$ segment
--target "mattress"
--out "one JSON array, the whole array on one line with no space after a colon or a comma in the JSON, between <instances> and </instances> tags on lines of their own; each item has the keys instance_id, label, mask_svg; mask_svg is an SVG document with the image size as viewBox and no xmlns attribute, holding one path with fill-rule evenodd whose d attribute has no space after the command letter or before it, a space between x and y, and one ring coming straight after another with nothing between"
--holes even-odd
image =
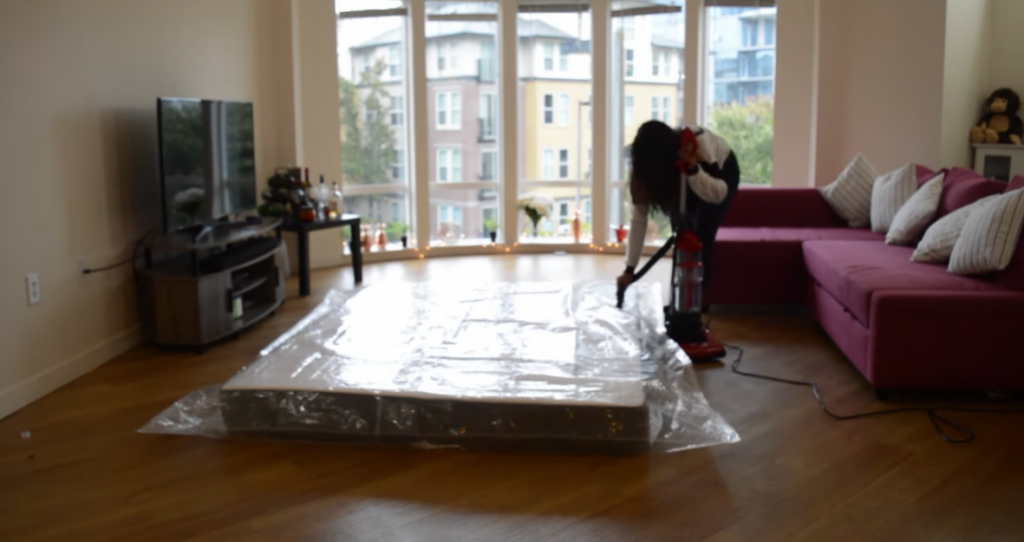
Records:
<instances>
[{"instance_id":1,"label":"mattress","mask_svg":"<svg viewBox=\"0 0 1024 542\"><path fill-rule=\"evenodd\" d=\"M660 285L640 283L630 288L625 310L615 309L613 286L607 283L502 283L473 286L453 282L381 284L345 292L332 290L314 311L261 352L257 359L220 387L218 401L225 428L233 434L335 439L353 443L497 450L631 454L648 452L657 441L670 441L686 432L686 440L708 444L738 440L730 427L705 403L684 353L664 336Z\"/></svg>"}]
</instances>

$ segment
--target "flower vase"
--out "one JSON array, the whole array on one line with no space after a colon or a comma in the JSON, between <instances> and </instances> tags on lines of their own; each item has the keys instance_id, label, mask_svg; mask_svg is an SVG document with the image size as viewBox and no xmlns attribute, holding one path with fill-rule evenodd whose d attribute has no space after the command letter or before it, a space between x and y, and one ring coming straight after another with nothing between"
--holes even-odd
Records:
<instances>
[{"instance_id":1,"label":"flower vase","mask_svg":"<svg viewBox=\"0 0 1024 542\"><path fill-rule=\"evenodd\" d=\"M581 223L578 210L576 211L572 220L571 227L574 243L579 243L581 235Z\"/></svg>"},{"instance_id":2,"label":"flower vase","mask_svg":"<svg viewBox=\"0 0 1024 542\"><path fill-rule=\"evenodd\" d=\"M533 220L535 221L532 221L533 228L532 229L532 237L537 239L538 235L538 225L539 221Z\"/></svg>"}]
</instances>

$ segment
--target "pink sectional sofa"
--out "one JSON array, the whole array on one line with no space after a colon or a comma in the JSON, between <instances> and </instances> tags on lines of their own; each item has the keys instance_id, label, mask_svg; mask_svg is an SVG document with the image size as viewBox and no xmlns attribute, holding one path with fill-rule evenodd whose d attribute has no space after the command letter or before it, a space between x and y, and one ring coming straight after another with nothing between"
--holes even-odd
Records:
<instances>
[{"instance_id":1,"label":"pink sectional sofa","mask_svg":"<svg viewBox=\"0 0 1024 542\"><path fill-rule=\"evenodd\" d=\"M910 262L912 248L886 245L882 235L845 226L815 189L741 188L718 235L714 276L708 295L711 303L722 305L806 305L835 343L883 397L889 389L1024 390L1024 261L1024 235L1012 266L994 277L963 277L946 272L945 266ZM968 170L956 169L947 172L940 217L983 196L1024 186L1024 177L1008 183L981 179Z\"/></svg>"}]
</instances>

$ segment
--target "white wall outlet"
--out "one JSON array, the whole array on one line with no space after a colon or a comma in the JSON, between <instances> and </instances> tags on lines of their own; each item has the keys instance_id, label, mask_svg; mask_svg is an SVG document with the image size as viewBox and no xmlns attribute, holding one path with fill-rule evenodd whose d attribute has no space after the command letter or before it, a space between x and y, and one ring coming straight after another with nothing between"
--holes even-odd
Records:
<instances>
[{"instance_id":1,"label":"white wall outlet","mask_svg":"<svg viewBox=\"0 0 1024 542\"><path fill-rule=\"evenodd\" d=\"M28 299L28 305L34 305L40 303L40 279L38 273L31 273L26 276L26 283Z\"/></svg>"}]
</instances>

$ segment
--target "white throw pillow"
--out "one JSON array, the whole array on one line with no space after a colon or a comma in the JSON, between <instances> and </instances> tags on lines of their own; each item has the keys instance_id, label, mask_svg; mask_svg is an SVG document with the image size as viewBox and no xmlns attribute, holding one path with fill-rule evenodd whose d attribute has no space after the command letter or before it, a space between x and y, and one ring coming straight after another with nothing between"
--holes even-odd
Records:
<instances>
[{"instance_id":1,"label":"white throw pillow","mask_svg":"<svg viewBox=\"0 0 1024 542\"><path fill-rule=\"evenodd\" d=\"M876 233L887 233L896 215L900 209L915 193L917 187L916 166L911 163L877 178L873 186L870 207L870 222L872 231Z\"/></svg>"},{"instance_id":2,"label":"white throw pillow","mask_svg":"<svg viewBox=\"0 0 1024 542\"><path fill-rule=\"evenodd\" d=\"M848 223L849 227L860 228L870 225L871 210L872 187L878 175L874 168L870 164L861 154L857 154L839 176L829 185L819 188L819 192L838 216Z\"/></svg>"},{"instance_id":3,"label":"white throw pillow","mask_svg":"<svg viewBox=\"0 0 1024 542\"><path fill-rule=\"evenodd\" d=\"M899 210L893 220L886 237L886 243L893 245L911 245L920 238L921 234L926 230L937 214L943 190L944 173L940 173L920 187L914 194Z\"/></svg>"},{"instance_id":4,"label":"white throw pillow","mask_svg":"<svg viewBox=\"0 0 1024 542\"><path fill-rule=\"evenodd\" d=\"M943 217L930 226L912 254L911 261L925 263L947 263L966 223L971 214L987 202L999 197L998 194L983 198L956 210Z\"/></svg>"},{"instance_id":5,"label":"white throw pillow","mask_svg":"<svg viewBox=\"0 0 1024 542\"><path fill-rule=\"evenodd\" d=\"M1016 190L997 197L981 206L970 215L959 238L954 247L949 266L949 272L965 275L1002 271L1008 266L1013 257L1024 221L1024 190Z\"/></svg>"}]
</instances>

